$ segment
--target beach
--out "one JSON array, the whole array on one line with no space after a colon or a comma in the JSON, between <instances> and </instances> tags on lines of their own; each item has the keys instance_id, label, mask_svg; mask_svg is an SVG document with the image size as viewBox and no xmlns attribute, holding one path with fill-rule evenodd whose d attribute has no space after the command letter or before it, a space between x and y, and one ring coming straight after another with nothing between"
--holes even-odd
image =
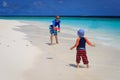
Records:
<instances>
[{"instance_id":1,"label":"beach","mask_svg":"<svg viewBox=\"0 0 120 80\"><path fill-rule=\"evenodd\" d=\"M91 67L87 69L81 60L81 63L80 68L77 69L76 66L75 58L76 54L76 50L75 49L71 51L70 49L74 44L77 37L75 34L76 30L71 28L69 29L65 27L62 27L60 33L58 33L59 39L59 44L52 45L48 45L50 44L49 36L50 37L49 29L48 24L49 26L49 23L41 22L25 21L15 20L2 20L1 18L0 23L0 57L1 61L0 72L0 79L3 80L120 80L120 75L119 77L120 71L120 54L120 50L111 46L107 46L100 44L95 40L91 38L90 37L90 41L96 44L96 47L93 47L87 46L87 53L89 61L90 66ZM93 35L91 34L90 34L87 32L89 35Z\"/></svg>"}]
</instances>

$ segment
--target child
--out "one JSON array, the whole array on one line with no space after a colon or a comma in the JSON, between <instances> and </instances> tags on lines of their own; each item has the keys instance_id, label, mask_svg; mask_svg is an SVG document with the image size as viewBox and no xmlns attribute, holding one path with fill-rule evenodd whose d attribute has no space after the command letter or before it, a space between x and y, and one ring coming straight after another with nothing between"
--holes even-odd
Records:
<instances>
[{"instance_id":1,"label":"child","mask_svg":"<svg viewBox=\"0 0 120 80\"><path fill-rule=\"evenodd\" d=\"M84 38L84 30L80 29L77 31L78 37L74 46L69 49L72 50L74 48L76 48L77 52L76 57L77 69L79 66L79 64L82 57L83 62L87 67L88 69L89 67L89 66L88 62L89 64L88 59L86 53L86 43L91 46L94 47L96 46L90 42L85 36Z\"/></svg>"}]
</instances>

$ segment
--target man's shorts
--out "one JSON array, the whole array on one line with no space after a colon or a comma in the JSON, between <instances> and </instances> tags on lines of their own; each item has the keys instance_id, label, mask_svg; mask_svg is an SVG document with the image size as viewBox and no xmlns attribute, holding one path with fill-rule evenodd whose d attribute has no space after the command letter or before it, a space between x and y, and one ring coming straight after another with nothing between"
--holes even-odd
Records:
<instances>
[{"instance_id":1,"label":"man's shorts","mask_svg":"<svg viewBox=\"0 0 120 80\"><path fill-rule=\"evenodd\" d=\"M53 35L55 35L56 37L57 33L57 30L50 30L50 34Z\"/></svg>"},{"instance_id":2,"label":"man's shorts","mask_svg":"<svg viewBox=\"0 0 120 80\"><path fill-rule=\"evenodd\" d=\"M50 30L50 34L53 35L55 35L56 37L57 33L57 30L54 30L52 25L50 25L49 30Z\"/></svg>"}]
</instances>

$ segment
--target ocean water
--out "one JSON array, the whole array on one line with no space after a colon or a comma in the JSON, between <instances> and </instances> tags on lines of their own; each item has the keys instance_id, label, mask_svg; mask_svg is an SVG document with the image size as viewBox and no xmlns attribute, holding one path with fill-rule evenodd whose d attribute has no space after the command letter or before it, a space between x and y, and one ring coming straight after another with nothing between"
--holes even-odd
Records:
<instances>
[{"instance_id":1,"label":"ocean water","mask_svg":"<svg viewBox=\"0 0 120 80\"><path fill-rule=\"evenodd\" d=\"M61 23L62 27L68 27L77 31L80 28L84 29L86 33L85 36L86 36L92 40L93 40L94 43L96 43L96 42L100 44L102 44L106 46L110 46L115 48L120 49L119 40L120 42L120 18L89 18L73 17L61 17ZM53 17L0 17L0 19L18 20L24 20L31 21L40 22L44 22L51 23L51 21L55 18ZM76 34L76 33L77 32L73 33Z\"/></svg>"},{"instance_id":2,"label":"ocean water","mask_svg":"<svg viewBox=\"0 0 120 80\"><path fill-rule=\"evenodd\" d=\"M114 48L120 49L120 43L119 45L120 39L120 18L82 18L78 17L80 18L63 18L62 23L63 21L63 24L70 26L68 27L76 28L76 30L80 28L84 29L86 33L86 35L84 36L86 36L95 43L98 43L106 46L110 46Z\"/></svg>"}]
</instances>

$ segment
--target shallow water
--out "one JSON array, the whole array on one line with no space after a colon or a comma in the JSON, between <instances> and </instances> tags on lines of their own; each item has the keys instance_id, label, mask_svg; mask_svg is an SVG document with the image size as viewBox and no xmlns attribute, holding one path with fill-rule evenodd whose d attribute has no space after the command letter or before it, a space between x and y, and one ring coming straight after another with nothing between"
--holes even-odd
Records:
<instances>
[{"instance_id":1,"label":"shallow water","mask_svg":"<svg viewBox=\"0 0 120 80\"><path fill-rule=\"evenodd\" d=\"M86 36L94 41L95 44L96 42L100 44L107 45L105 46L110 46L120 49L119 40L120 42L120 18L89 18L73 17L61 17L61 27L68 27L73 29L77 31L80 28L84 29L86 33L85 36ZM18 20L23 20L39 22L44 22L51 23L51 21L55 18L53 17L0 17L0 19ZM76 31L74 34L76 35Z\"/></svg>"}]
</instances>

